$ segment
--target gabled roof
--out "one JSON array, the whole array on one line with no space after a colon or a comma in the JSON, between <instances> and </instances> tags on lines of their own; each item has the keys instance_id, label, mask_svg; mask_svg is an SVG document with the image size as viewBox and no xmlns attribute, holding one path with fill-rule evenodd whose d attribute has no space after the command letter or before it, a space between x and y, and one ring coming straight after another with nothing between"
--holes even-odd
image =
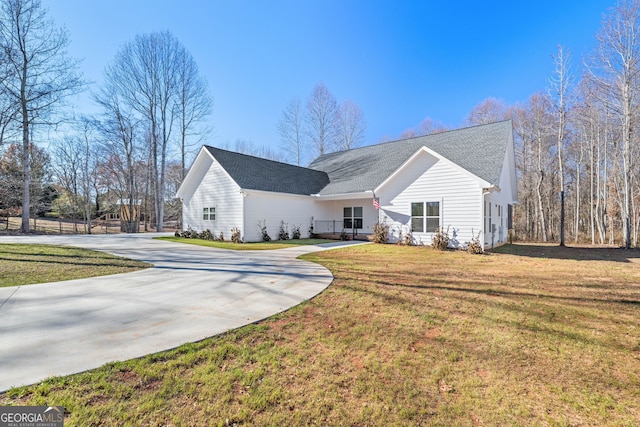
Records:
<instances>
[{"instance_id":1,"label":"gabled roof","mask_svg":"<svg viewBox=\"0 0 640 427\"><path fill-rule=\"evenodd\" d=\"M322 155L315 160L306 168L278 162L209 146L203 147L208 153L242 189L305 195L333 196L367 192L376 189L422 149L438 157L449 161L473 175L486 184L499 186L505 155L512 140L512 121L504 121L491 124L481 125L440 133L390 142ZM179 198L188 193L183 187L196 187L203 177L191 170L178 191ZM206 174L206 169L201 168L200 175Z\"/></svg>"},{"instance_id":2,"label":"gabled roof","mask_svg":"<svg viewBox=\"0 0 640 427\"><path fill-rule=\"evenodd\" d=\"M318 194L329 182L329 178L326 172L292 165L229 151L205 145L205 148L230 176L242 189L255 190L305 195Z\"/></svg>"},{"instance_id":3,"label":"gabled roof","mask_svg":"<svg viewBox=\"0 0 640 427\"><path fill-rule=\"evenodd\" d=\"M512 121L504 121L486 125L481 125L445 132L385 143L322 155L311 163L309 168L326 172L331 182L318 194L331 195L346 193L356 193L375 189L400 167L423 146L456 164L481 179L498 187L506 150L512 136Z\"/></svg>"}]
</instances>

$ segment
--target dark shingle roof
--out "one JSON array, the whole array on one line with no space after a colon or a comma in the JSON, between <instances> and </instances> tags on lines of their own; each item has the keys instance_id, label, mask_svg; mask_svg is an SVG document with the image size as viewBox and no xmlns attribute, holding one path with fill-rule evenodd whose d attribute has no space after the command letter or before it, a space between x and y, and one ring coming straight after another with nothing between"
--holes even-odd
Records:
<instances>
[{"instance_id":1,"label":"dark shingle roof","mask_svg":"<svg viewBox=\"0 0 640 427\"><path fill-rule=\"evenodd\" d=\"M278 162L229 151L209 146L205 147L239 186L244 189L248 189L304 195L317 194L329 183L329 177L325 172Z\"/></svg>"},{"instance_id":2,"label":"dark shingle roof","mask_svg":"<svg viewBox=\"0 0 640 427\"><path fill-rule=\"evenodd\" d=\"M505 153L512 134L512 124L510 120L491 124L483 125L358 148L340 152L326 154L319 157L307 168L287 164L229 151L209 146L205 147L241 188L266 191L306 195L314 194L329 195L362 192L375 189L423 146L428 148L473 174L493 185L499 185Z\"/></svg>"},{"instance_id":3,"label":"dark shingle roof","mask_svg":"<svg viewBox=\"0 0 640 427\"><path fill-rule=\"evenodd\" d=\"M511 141L512 125L511 120L486 125L482 125L370 146L323 155L312 162L309 168L326 172L329 176L330 182L319 194L336 194L361 192L374 189L386 179L423 146L428 148L482 179L494 185L499 185L500 176L507 145Z\"/></svg>"}]
</instances>

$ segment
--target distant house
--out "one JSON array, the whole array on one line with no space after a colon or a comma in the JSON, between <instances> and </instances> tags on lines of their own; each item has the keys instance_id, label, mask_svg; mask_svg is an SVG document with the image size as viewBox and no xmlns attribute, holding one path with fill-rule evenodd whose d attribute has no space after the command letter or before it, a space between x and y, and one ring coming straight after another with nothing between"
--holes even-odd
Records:
<instances>
[{"instance_id":1,"label":"distant house","mask_svg":"<svg viewBox=\"0 0 640 427\"><path fill-rule=\"evenodd\" d=\"M140 217L142 202L142 200L119 199L116 203L119 207L119 215L115 216L121 220L121 232L134 233L139 232Z\"/></svg>"},{"instance_id":2,"label":"distant house","mask_svg":"<svg viewBox=\"0 0 640 427\"><path fill-rule=\"evenodd\" d=\"M512 125L511 120L390 142L322 155L305 168L205 146L200 151L177 194L183 204L183 227L227 233L236 226L245 241L260 241L261 235L258 223L265 223L272 238L276 238L282 220L290 228L298 226L304 238L313 233L371 234L377 221L389 225L391 243L410 233L415 244L430 244L436 228L448 229L452 247L462 247L477 235L486 248L506 243L511 225L512 204L517 203L517 194Z\"/></svg>"}]
</instances>

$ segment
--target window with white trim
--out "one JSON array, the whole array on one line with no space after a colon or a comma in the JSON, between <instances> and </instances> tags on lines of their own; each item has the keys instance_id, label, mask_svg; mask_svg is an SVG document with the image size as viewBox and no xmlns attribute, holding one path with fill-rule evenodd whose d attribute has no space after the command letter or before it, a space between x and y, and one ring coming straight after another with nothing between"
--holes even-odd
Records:
<instances>
[{"instance_id":1,"label":"window with white trim","mask_svg":"<svg viewBox=\"0 0 640 427\"><path fill-rule=\"evenodd\" d=\"M422 201L417 203L411 203L411 232L424 232L424 204Z\"/></svg>"},{"instance_id":2,"label":"window with white trim","mask_svg":"<svg viewBox=\"0 0 640 427\"><path fill-rule=\"evenodd\" d=\"M363 207L343 207L343 229L363 229Z\"/></svg>"},{"instance_id":3,"label":"window with white trim","mask_svg":"<svg viewBox=\"0 0 640 427\"><path fill-rule=\"evenodd\" d=\"M440 202L416 202L411 204L411 232L436 232L440 227Z\"/></svg>"},{"instance_id":4,"label":"window with white trim","mask_svg":"<svg viewBox=\"0 0 640 427\"><path fill-rule=\"evenodd\" d=\"M211 220L212 221L216 219L216 208L214 207L206 207L204 208L203 209L203 220L207 221Z\"/></svg>"}]
</instances>

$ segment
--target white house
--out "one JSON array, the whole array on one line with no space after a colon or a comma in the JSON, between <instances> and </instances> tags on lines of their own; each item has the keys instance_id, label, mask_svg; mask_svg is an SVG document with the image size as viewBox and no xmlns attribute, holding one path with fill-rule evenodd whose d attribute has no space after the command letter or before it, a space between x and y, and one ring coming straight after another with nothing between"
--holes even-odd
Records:
<instances>
[{"instance_id":1,"label":"white house","mask_svg":"<svg viewBox=\"0 0 640 427\"><path fill-rule=\"evenodd\" d=\"M512 125L511 120L495 123L390 142L322 155L305 168L277 162L207 146L202 148L177 193L183 204L183 227L230 235L230 229L237 227L245 241L261 241L260 223L265 223L271 237L276 239L282 220L291 229L299 226L303 238L312 233L327 233L370 234L377 222L389 225L391 243L410 233L415 244L430 244L436 228L448 229L452 247L462 247L477 235L486 248L506 243L511 222L512 205L517 202L517 194Z\"/></svg>"}]
</instances>

